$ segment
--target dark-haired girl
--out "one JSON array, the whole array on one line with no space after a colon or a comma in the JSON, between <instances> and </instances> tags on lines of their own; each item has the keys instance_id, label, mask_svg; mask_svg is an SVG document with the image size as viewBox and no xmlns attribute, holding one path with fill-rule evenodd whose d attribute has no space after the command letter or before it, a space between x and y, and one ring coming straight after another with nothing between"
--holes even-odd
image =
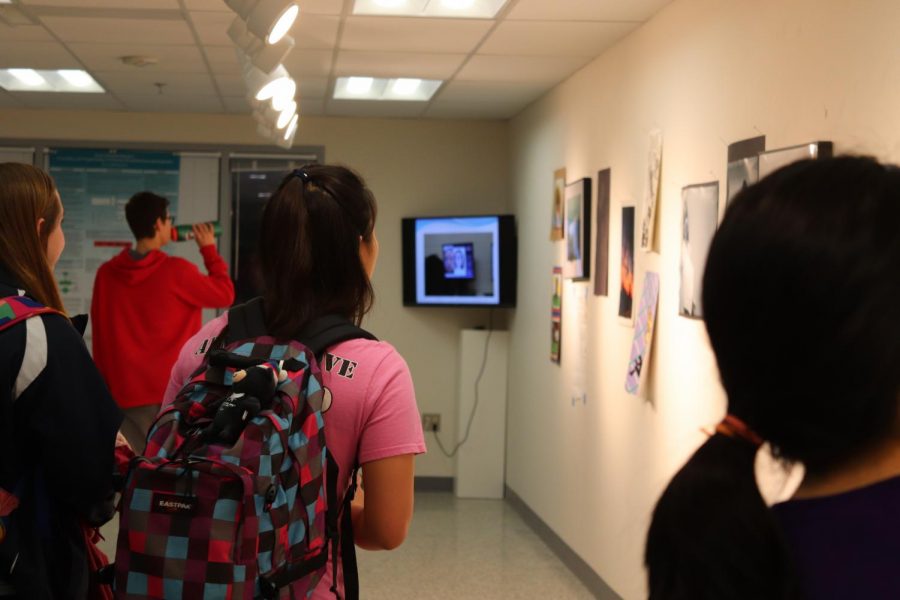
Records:
<instances>
[{"instance_id":1,"label":"dark-haired girl","mask_svg":"<svg viewBox=\"0 0 900 600\"><path fill-rule=\"evenodd\" d=\"M260 237L260 262L264 285L263 297L266 326L275 338L293 339L309 324L323 316L338 315L358 325L372 305L374 294L370 279L378 257L378 242L375 236L376 205L374 197L359 176L347 168L311 164L287 176L264 208ZM361 465L366 494L358 494L351 508L356 545L366 549L394 549L404 540L412 516L414 455L426 451L410 373L404 360L389 343L360 339L337 344L329 349L322 362L323 382L334 400L325 415L329 451L335 456L340 468L339 489L346 489L354 462ZM227 325L227 314L212 321L186 344L173 370L164 404L170 403L191 372L201 363L200 348L206 347ZM315 589L312 600L331 598L332 566Z\"/></svg>"},{"instance_id":2,"label":"dark-haired girl","mask_svg":"<svg viewBox=\"0 0 900 600\"><path fill-rule=\"evenodd\" d=\"M900 171L867 158L842 158L794 163L737 195L712 243L703 283L705 321L728 400L728 414L715 433L674 477L656 506L647 540L646 557L651 599L758 598L900 598L900 238ZM754 474L754 458L763 440L785 461L804 464L806 476L792 500L768 508L762 498Z\"/></svg>"}]
</instances>

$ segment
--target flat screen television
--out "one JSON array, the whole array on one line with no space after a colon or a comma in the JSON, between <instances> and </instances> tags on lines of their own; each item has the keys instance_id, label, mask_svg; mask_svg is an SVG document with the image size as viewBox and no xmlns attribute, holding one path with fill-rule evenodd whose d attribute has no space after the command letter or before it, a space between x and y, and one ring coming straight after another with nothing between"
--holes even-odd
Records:
<instances>
[{"instance_id":1,"label":"flat screen television","mask_svg":"<svg viewBox=\"0 0 900 600\"><path fill-rule=\"evenodd\" d=\"M488 215L484 216L461 216L405 218L402 222L403 282L403 303L407 306L512 307L516 304L517 264L517 244L514 215Z\"/></svg>"}]
</instances>

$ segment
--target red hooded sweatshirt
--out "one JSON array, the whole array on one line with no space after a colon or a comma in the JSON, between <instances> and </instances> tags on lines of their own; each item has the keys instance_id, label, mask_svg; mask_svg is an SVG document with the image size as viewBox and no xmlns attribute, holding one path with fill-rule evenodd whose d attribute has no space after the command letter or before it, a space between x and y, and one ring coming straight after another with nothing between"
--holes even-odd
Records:
<instances>
[{"instance_id":1,"label":"red hooded sweatshirt","mask_svg":"<svg viewBox=\"0 0 900 600\"><path fill-rule=\"evenodd\" d=\"M218 254L215 245L208 245L200 249L209 276L204 275L189 261L154 250L139 260L134 260L128 248L101 266L96 275L91 308L93 358L118 405L124 409L161 403L172 368L184 343L202 327L201 312L203 308L222 308L230 306L234 299L234 287L226 264Z\"/></svg>"}]
</instances>

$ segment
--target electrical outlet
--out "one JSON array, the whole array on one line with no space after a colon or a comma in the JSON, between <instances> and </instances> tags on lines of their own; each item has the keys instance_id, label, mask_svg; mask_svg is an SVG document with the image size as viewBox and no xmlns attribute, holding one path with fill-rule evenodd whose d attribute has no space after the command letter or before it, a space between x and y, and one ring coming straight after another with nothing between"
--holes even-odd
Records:
<instances>
[{"instance_id":1,"label":"electrical outlet","mask_svg":"<svg viewBox=\"0 0 900 600\"><path fill-rule=\"evenodd\" d=\"M427 432L427 431L440 432L440 414L423 414L422 417L423 430Z\"/></svg>"}]
</instances>

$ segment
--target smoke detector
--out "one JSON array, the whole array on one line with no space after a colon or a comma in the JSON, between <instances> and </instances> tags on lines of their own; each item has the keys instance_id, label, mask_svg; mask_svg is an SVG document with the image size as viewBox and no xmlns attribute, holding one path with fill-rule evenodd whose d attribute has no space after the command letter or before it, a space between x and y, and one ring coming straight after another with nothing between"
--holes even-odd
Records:
<instances>
[{"instance_id":1,"label":"smoke detector","mask_svg":"<svg viewBox=\"0 0 900 600\"><path fill-rule=\"evenodd\" d=\"M140 68L155 65L159 62L158 58L150 56L136 55L125 56L119 57L119 59L123 64Z\"/></svg>"}]
</instances>

